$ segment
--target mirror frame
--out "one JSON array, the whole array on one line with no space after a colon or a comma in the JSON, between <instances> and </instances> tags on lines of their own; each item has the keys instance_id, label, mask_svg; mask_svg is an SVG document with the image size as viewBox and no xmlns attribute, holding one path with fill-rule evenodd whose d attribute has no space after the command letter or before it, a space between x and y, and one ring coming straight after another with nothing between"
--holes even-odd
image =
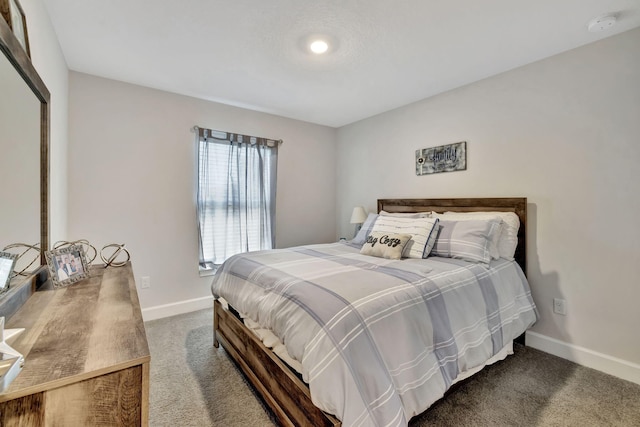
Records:
<instances>
[{"instance_id":1,"label":"mirror frame","mask_svg":"<svg viewBox=\"0 0 640 427\"><path fill-rule=\"evenodd\" d=\"M50 92L36 71L30 59L4 19L0 18L0 49L41 103L40 126L40 249L40 266L46 265L45 253L49 248L49 207L48 203L49 183L49 146ZM33 273L38 275L38 269Z\"/></svg>"}]
</instances>

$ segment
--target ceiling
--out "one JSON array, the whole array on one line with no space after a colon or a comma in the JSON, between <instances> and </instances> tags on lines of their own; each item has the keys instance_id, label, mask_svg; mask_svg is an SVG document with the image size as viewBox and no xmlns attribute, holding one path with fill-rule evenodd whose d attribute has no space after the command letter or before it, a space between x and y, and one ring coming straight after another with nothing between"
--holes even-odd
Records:
<instances>
[{"instance_id":1,"label":"ceiling","mask_svg":"<svg viewBox=\"0 0 640 427\"><path fill-rule=\"evenodd\" d=\"M69 68L76 71L333 127L339 127L588 43L640 26L640 0L313 0L44 0L50 15ZM591 33L586 30L590 20L607 13L617 14L617 25L605 32ZM329 52L321 56L310 53L304 43L315 34L326 36L332 42Z\"/></svg>"}]
</instances>

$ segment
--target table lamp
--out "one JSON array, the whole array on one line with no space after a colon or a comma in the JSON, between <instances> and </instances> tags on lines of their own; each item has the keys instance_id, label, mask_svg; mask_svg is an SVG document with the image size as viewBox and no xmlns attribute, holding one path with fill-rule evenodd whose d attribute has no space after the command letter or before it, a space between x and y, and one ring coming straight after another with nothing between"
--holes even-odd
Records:
<instances>
[{"instance_id":1,"label":"table lamp","mask_svg":"<svg viewBox=\"0 0 640 427\"><path fill-rule=\"evenodd\" d=\"M354 208L351 216L350 223L352 224L356 224L355 237L359 231L362 225L367 218L367 214L362 206L359 206Z\"/></svg>"}]
</instances>

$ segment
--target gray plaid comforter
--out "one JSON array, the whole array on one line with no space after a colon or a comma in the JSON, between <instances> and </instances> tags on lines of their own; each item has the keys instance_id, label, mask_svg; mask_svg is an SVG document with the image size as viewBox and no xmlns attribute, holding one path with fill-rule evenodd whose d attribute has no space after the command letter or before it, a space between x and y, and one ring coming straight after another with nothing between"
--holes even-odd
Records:
<instances>
[{"instance_id":1,"label":"gray plaid comforter","mask_svg":"<svg viewBox=\"0 0 640 427\"><path fill-rule=\"evenodd\" d=\"M361 255L358 248L342 243L336 243L240 254L228 259L218 270L211 285L213 294L226 300L244 316L271 330L281 339L290 355L302 363L302 378L308 383L314 404L325 411L334 414L347 426L406 426L411 417L422 412L443 395L459 374L481 365L536 321L536 311L526 279L515 262L503 260L492 261L490 267L446 258L389 260Z\"/></svg>"}]
</instances>

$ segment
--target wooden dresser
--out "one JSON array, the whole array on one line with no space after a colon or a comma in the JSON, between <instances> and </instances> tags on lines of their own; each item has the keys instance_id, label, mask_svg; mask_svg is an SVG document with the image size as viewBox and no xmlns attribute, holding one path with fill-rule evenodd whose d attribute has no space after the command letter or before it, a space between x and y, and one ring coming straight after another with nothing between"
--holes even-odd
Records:
<instances>
[{"instance_id":1,"label":"wooden dresser","mask_svg":"<svg viewBox=\"0 0 640 427\"><path fill-rule=\"evenodd\" d=\"M0 426L148 426L149 378L150 356L132 269L130 263L120 268L92 267L89 278L64 288L35 292L7 323L7 328L27 328L24 332L8 343L26 357L23 370L0 397Z\"/></svg>"}]
</instances>

